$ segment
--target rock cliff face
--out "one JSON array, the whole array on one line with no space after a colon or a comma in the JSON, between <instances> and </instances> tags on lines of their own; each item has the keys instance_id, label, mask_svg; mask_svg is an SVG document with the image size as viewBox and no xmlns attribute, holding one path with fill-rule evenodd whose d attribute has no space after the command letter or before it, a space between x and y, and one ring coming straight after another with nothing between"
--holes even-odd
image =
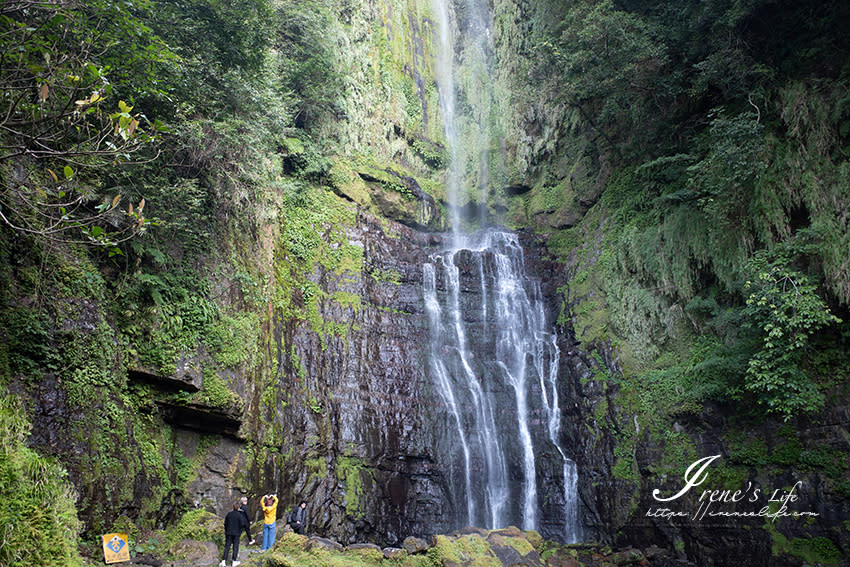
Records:
<instances>
[{"instance_id":1,"label":"rock cliff face","mask_svg":"<svg viewBox=\"0 0 850 567\"><path fill-rule=\"evenodd\" d=\"M216 365L203 345L178 357L170 374L126 358L146 332L115 320L138 315L111 294L100 264L67 262L57 270L55 290L40 291L26 251L8 231L3 233L3 295L17 342L11 349L11 392L30 399L31 445L60 459L79 493L78 510L89 531L107 531L124 521L170 526L192 507L224 514L235 497L247 494L256 520L259 495L275 491L280 497L279 516L303 499L308 503L309 531L344 542L371 541L385 545L455 529L459 504L451 495L450 426L428 370L429 328L423 298L423 265L444 246L440 231L446 161L433 61L434 21L430 2L366 0L350 5L327 33L340 48L340 66L355 85L343 101L345 120L328 122L326 136L340 143L328 172L309 177L309 161L292 147L280 154L286 183L310 179L317 191L336 194L358 212L351 226L333 227L345 233L343 244L363 251L354 269L338 272L317 263L293 295L297 317L271 299L257 307L261 350L249 365ZM752 416L736 417L728 407L688 408L666 431L653 430L639 416L640 392L623 390L615 345L576 338L569 321L582 302L563 305L562 286L573 286L565 266L550 260L544 237L521 233L528 273L540 281L548 321L556 321L560 356L561 444L578 466L581 522L586 538L623 545L658 545L705 565L739 565L741 555L752 565L838 564L849 549L848 408L836 402L816 420L793 420L790 430ZM610 156L587 147L564 148L569 105L552 103L549 91L527 83L533 27L550 16L528 1L494 1L499 121L489 145L490 212L518 225L556 231L577 225L596 202L611 173ZM651 492L675 493L690 462L720 454L703 488L745 490L762 506L775 491L796 496L788 510L817 513L812 521L726 515L700 519L660 516ZM262 222L227 245L246 251L247 270L279 285L274 265L282 247L280 195L264 187ZM460 300L474 343L485 346L487 322L472 309L481 301L469 287ZM559 495L548 489L539 492L543 536L557 536ZM209 301L247 312L250 308L227 288ZM541 487L557 485L559 471L540 460ZM694 514L700 506L695 489L671 511ZM595 229L571 235L576 249L595 240ZM744 514L754 508L738 502L714 510ZM209 374L228 395L211 400ZM204 275L216 271L201 258L194 258ZM37 317L29 317L30 303L45 302ZM317 225L309 243L328 240ZM478 269L461 253L462 270ZM846 385L835 398L847 400ZM36 263L50 265L47 254Z\"/></svg>"},{"instance_id":2,"label":"rock cliff face","mask_svg":"<svg viewBox=\"0 0 850 567\"><path fill-rule=\"evenodd\" d=\"M63 380L47 374L34 391L21 382L12 391L27 392L34 399L32 444L61 458L80 493L80 515L90 528L113 526L122 516L133 519L152 518L159 526L176 523L186 509L203 508L222 515L235 497L247 493L256 512L258 495L275 490L281 497L280 515L302 498L309 503L309 531L345 542L366 541L395 545L409 536L451 532L455 503L450 497L445 441L448 427L434 418L441 403L427 370L429 331L423 303L422 265L445 246L441 237L361 213L347 232L348 242L364 250L360 272L341 274L317 268L311 277L327 297L350 297L350 301L324 301L319 313L337 332L325 336L272 310L264 335L265 350L257 369L227 377L242 402L223 406L176 403L173 394L203 387L190 369L202 366L205 353L196 353L179 364L171 378L138 367L127 374L128 387L138 399L131 403L143 420L122 430L87 426L87 413ZM615 351L605 344L583 345L575 339L567 318L562 317L557 339L561 355L562 443L579 468L580 517L587 538L624 545L655 544L707 565L733 565L737 556L753 557L751 565L800 565L797 541L820 541L824 559L834 558L836 536L850 510L844 485L837 479L845 468L847 408L834 407L817 422L799 422L794 437L767 424L743 425L720 406L682 415L673 433L686 435L694 448L659 474L671 441L657 438L629 409L634 400L623 394L612 377L619 371ZM817 513L814 521L719 516L697 520L647 514L660 506L651 496L654 488L671 495L681 487L685 467L699 457L721 454L705 485L712 489L760 489L757 511L777 489L783 495L796 486L789 510ZM562 298L558 287L569 281L563 266L550 260L543 238L521 234L528 272L540 280L550 320L555 320ZM188 489L157 492L162 482L150 467L138 465L147 439L166 434L164 467L173 478L189 475ZM86 465L99 435L112 435L118 462L100 454L108 479ZM672 510L693 514L700 506L695 489ZM88 301L79 320L82 328L91 328L99 306ZM754 509L743 502L715 510L744 513ZM800 460L809 463L809 469L790 468ZM542 531L558 529L544 520ZM624 457L632 464L624 471L620 464ZM120 483L119 469L128 476Z\"/></svg>"},{"instance_id":3,"label":"rock cliff face","mask_svg":"<svg viewBox=\"0 0 850 567\"><path fill-rule=\"evenodd\" d=\"M338 336L324 338L305 325L291 326L276 317L268 354L280 370L275 374L279 395L273 408L250 406L241 432L250 440L253 431L284 440L277 446L259 439L255 462L246 481L258 492L276 491L281 495L282 507L289 508L302 499L309 503L310 530L345 542L371 541L395 545L409 535L424 536L456 529L454 509L463 504L452 500L449 482L451 431L428 369L429 330L423 302L423 265L445 245L440 237L362 214L348 234L349 242L364 249L362 273L340 275L318 269L312 277L329 297L343 293L360 299L348 305L330 301L321 304L320 315L326 322L337 323ZM550 308L557 305L558 266L545 258L538 241L528 236L528 270L542 280L542 292ZM540 502L560 499L557 494L540 493ZM479 320L474 332L483 335L488 321ZM541 475L560 474L541 465ZM544 477L544 486L558 484ZM550 530L563 529L562 520Z\"/></svg>"},{"instance_id":4,"label":"rock cliff face","mask_svg":"<svg viewBox=\"0 0 850 567\"><path fill-rule=\"evenodd\" d=\"M683 414L666 434L659 435L637 419L633 398L609 378L620 372L615 351L603 343L584 347L575 341L567 353L569 396L577 402L565 411L568 432L577 460L586 539L608 542L615 546L652 545L673 551L680 559L712 566L798 566L810 561L842 566L842 550L848 545L844 519L850 510L841 471L845 468L847 408L834 407L816 420L800 419L796 424L779 427L769 421L734 414L728 407L710 405L693 414ZM699 459L710 460L699 478L686 469ZM661 502L652 495L657 489L659 498L670 498L686 487L689 478L694 484L681 497ZM624 459L631 464L626 471L620 467ZM668 465L671 453L677 457Z\"/></svg>"},{"instance_id":5,"label":"rock cliff face","mask_svg":"<svg viewBox=\"0 0 850 567\"><path fill-rule=\"evenodd\" d=\"M346 307L336 302L323 302L319 315L325 320L338 324L339 334L324 340L306 326L292 327L277 319L272 359L281 361L280 384L282 400L274 412L284 444L278 448L281 458L272 453L257 461L263 470L254 471L261 484L281 493L289 506L304 498L310 505L310 526L315 532L335 536L342 541L374 539L378 534L392 542L425 525L439 510L440 471L436 469L426 422L429 397L422 343L417 339L427 334L422 316L421 264L429 245L427 237L401 225L393 226L398 233L389 237L375 217L359 217L357 226L349 231L350 242L364 249L363 271L355 276L316 272L313 278L330 295L342 292L360 299Z\"/></svg>"}]
</instances>

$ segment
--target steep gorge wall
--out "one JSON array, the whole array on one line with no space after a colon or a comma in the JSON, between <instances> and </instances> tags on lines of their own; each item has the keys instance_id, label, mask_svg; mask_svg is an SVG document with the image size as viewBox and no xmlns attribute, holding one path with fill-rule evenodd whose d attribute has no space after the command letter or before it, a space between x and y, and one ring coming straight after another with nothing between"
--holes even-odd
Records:
<instances>
[{"instance_id":1,"label":"steep gorge wall","mask_svg":"<svg viewBox=\"0 0 850 567\"><path fill-rule=\"evenodd\" d=\"M145 331L132 328L135 318L160 330L175 318L142 319L143 311L161 309L149 288L143 306L130 306L113 283L133 270L79 250L38 246L3 232L4 299L9 327L10 391L26 398L34 427L30 443L64 463L77 490L79 511L89 530L174 524L187 509L204 508L221 514L238 494L252 497L277 490L284 509L304 497L310 504L313 530L346 541L366 539L391 543L406 535L442 532L446 508L444 477L428 408L436 401L426 376L425 325L421 295L421 265L441 242L430 232L444 228L442 179L446 160L432 65L433 25L428 2L365 2L339 5L328 34L340 46L339 71L351 80L338 119L322 125L330 168L316 179L304 174L306 156L292 139L271 161L272 181L244 212L251 226L230 223L235 209L203 219L216 228L214 249L193 257L181 241L161 249L194 262L201 277L212 282L202 297L222 309L208 333L160 367L137 361ZM549 103L550 90L526 83L532 55L528 32L558 14L524 2L497 2L494 17L499 66L494 87L497 119L490 145L491 214L515 226L543 230L547 247L523 240L533 251L530 271L543 280L552 320L559 317L566 427L564 439L579 467L583 521L594 538L626 544L655 542L712 565L758 549L766 566L779 554L792 566L808 543L820 544L827 560L834 549L847 550L846 421L842 389L820 422L803 419L774 434L774 421L738 422L730 406L660 407L658 400L681 400L681 392L660 378L634 382L634 350L671 346L690 321L672 300L656 306L667 318L652 320L635 300L635 311L623 314L607 292L601 263L611 258L613 243L604 240L614 220L605 210L593 209L611 176L612 155L583 128L567 105ZM733 488L752 480L767 489L788 487L801 478L809 489L797 506L822 513L816 522L753 523L680 524L646 516L655 487L672 492L685 467L699 457L721 453L729 465L718 472L717 488ZM328 197L303 203L292 179ZM140 257L144 276L160 275L150 255ZM199 317L188 301L181 313L185 327ZM310 216L311 209L345 209L341 216ZM637 327L624 337L621 326L627 319ZM549 252L559 253L562 263L550 263Z\"/></svg>"},{"instance_id":2,"label":"steep gorge wall","mask_svg":"<svg viewBox=\"0 0 850 567\"><path fill-rule=\"evenodd\" d=\"M429 332L423 297L423 264L446 246L441 235L421 232L365 214L358 214L355 226L345 230L349 245L363 248L362 271L341 273L319 269L309 276L329 299L320 303L317 314L336 331L325 336L306 325L292 325L274 316L268 359L277 361L275 405L245 414L246 430L257 430L264 439L274 434L280 445L265 440L249 474L252 484L279 493L288 505L305 498L310 505L310 529L345 542L370 541L396 545L407 535L426 536L453 530L460 502L454 500L449 485L452 428L429 368ZM522 239L527 248L527 270L543 282L542 292L548 307L547 319L554 322L561 268L550 260L539 240L529 237ZM542 533L558 539L563 530L558 494L540 493ZM560 467L549 467L552 455L541 457L541 484L559 486ZM488 320L476 320L479 314L469 309L464 315L474 336L486 335ZM459 302L477 306L480 302L475 289L465 289ZM476 264L468 262L460 270L475 273ZM477 352L484 360L494 358L494 352ZM354 300L339 303L340 293ZM558 340L566 346L567 335L561 335ZM503 421L510 422L516 418L505 414ZM444 286L438 284L438 293L446 294Z\"/></svg>"},{"instance_id":3,"label":"steep gorge wall","mask_svg":"<svg viewBox=\"0 0 850 567\"><path fill-rule=\"evenodd\" d=\"M179 201L181 213L152 235L127 245L119 258L110 259L102 252L22 236L2 227L3 385L20 398L33 429L29 443L66 466L86 531L173 526L187 509L202 508L222 514L237 495L250 494L254 511L261 490L316 498L317 529L344 537L376 532L376 528L343 526L340 509L360 519L370 505L369 523L384 517L381 533L400 533L399 506L414 518L403 480L393 481L391 504L368 498L373 482L373 470L399 468L395 453L410 456L414 473L425 453L422 440L409 441L410 432L383 421L383 414L408 415L406 402L417 399L423 363L418 350L402 344L401 336L422 336L422 331L403 314L414 311L413 287L397 298L398 277L412 278L412 258L390 269L382 264L399 250L393 239L366 238L388 228L419 241L425 238L407 228L438 229L444 226L440 202L442 169L445 165L432 67L426 53L431 37L428 2L360 2L328 6L326 37L337 49L334 72L347 77L336 122L313 126L312 137L291 127L248 167L259 176L237 180L191 168L177 168L173 202L148 200L146 213L156 216ZM404 373L397 398L375 380L385 372L382 364ZM229 126L209 121L201 129L206 149L220 142ZM21 162L12 171L24 181L36 165ZM384 344L368 342L390 331L399 334ZM376 422L367 427L360 419L371 414ZM427 485L410 489L434 495ZM416 417L403 427L418 429ZM328 517L318 518L327 503Z\"/></svg>"},{"instance_id":4,"label":"steep gorge wall","mask_svg":"<svg viewBox=\"0 0 850 567\"><path fill-rule=\"evenodd\" d=\"M749 297L745 282L759 277L744 260L793 245L795 237L823 221L846 238L843 221L829 221L843 208L844 159L837 130L845 118L812 114L814 108L840 108L827 100L846 91L846 74L835 74L783 50L783 84L761 85L776 92L759 110L762 125L769 114L781 125L763 139L749 140L760 154L748 154L731 132L712 123L708 103L733 114L746 106L746 96L686 97L686 109L663 99L663 87L643 89L640 73L629 73L620 87L627 103L619 107L615 88L590 97L578 83L586 79L571 66L577 63L587 76L616 82L629 57L615 62L617 49L641 34L636 22L651 22L663 3L617 3L597 12L598 3L495 2L494 31L503 88L512 95L503 100L508 170L507 190L493 194L494 208L503 210L505 223L543 231L551 251L565 264L563 325L571 328L569 395L579 405L567 413L578 463L587 530L603 540L636 546L654 542L704 565L758 565L845 564L848 547L846 523L837 519L847 511L847 389L844 365L846 325L824 329L811 344L798 375L823 361L817 385L829 400L821 413L778 416L757 396L741 395L744 368L710 349L715 339L732 350L741 328L759 325L735 314ZM699 128L680 132L674 119L667 123L680 139L658 138L635 144L642 132L653 132L651 118L629 128L630 112L639 108L640 92L648 92L662 117L682 112L712 127L711 147L734 147L719 164L721 194L734 195L740 177L759 180L747 186L749 194L772 199L774 232L753 234L769 208L745 199L704 210L675 191L703 185ZM820 282L818 292L833 311L846 320L846 302L839 292L847 278L824 266L835 250L818 240L807 254L791 253L796 267ZM748 34L749 57L778 67L777 34L757 36L764 19L793 19L791 5L784 5L767 17L762 7L741 15L729 34ZM707 481L683 498L666 504L653 499L653 489L670 496L683 487L686 468L698 459L720 454L707 470ZM713 504L718 516L697 518L702 490L747 491L750 502ZM795 500L787 502L791 518L745 517L765 506L781 507L768 496L786 494L796 486ZM726 5L718 3L718 20L694 18L686 42L670 41L670 49L692 49L707 59L717 55L690 44L704 22L716 25ZM675 154L695 161L699 166L643 175ZM819 176L808 197L799 194L798 166ZM781 40L800 46L810 47L806 37L793 33ZM663 82L674 63L666 62L656 76ZM658 35L647 34L660 50L668 48ZM547 58L557 50L562 70ZM661 507L683 515L652 514ZM755 158L737 170L735 159ZM787 125L807 123L806 134ZM815 204L828 193L829 208ZM605 108L618 109L606 122ZM743 111L742 122L757 118ZM693 82L717 80L697 75ZM641 69L654 69L651 57ZM734 248L747 241L748 251Z\"/></svg>"},{"instance_id":5,"label":"steep gorge wall","mask_svg":"<svg viewBox=\"0 0 850 567\"><path fill-rule=\"evenodd\" d=\"M280 446L268 446L252 472L259 486L278 492L287 505L304 498L310 505L310 529L345 541L376 540L395 542L426 527L439 514L443 503L439 487L442 471L437 468L426 410L433 401L425 373L424 346L420 339L427 334L421 297L421 264L427 251L427 235L365 215L357 218L357 226L345 231L351 245L363 248L363 270L339 275L319 269L311 277L328 296L342 293L353 299L347 304L324 300L318 307L319 317L338 326L333 334L320 335L304 325L295 325L275 315L270 359L278 361L278 406L271 408L271 421L260 424L259 429L274 428Z\"/></svg>"}]
</instances>

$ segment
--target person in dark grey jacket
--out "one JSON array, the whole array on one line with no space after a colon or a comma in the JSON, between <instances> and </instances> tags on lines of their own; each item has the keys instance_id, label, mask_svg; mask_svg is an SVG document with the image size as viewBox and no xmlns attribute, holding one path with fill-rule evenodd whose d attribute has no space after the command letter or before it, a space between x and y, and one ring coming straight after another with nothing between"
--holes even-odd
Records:
<instances>
[{"instance_id":1,"label":"person in dark grey jacket","mask_svg":"<svg viewBox=\"0 0 850 567\"><path fill-rule=\"evenodd\" d=\"M306 502L302 501L298 507L293 511L291 525L292 529L299 534L304 534L306 523Z\"/></svg>"},{"instance_id":2,"label":"person in dark grey jacket","mask_svg":"<svg viewBox=\"0 0 850 567\"><path fill-rule=\"evenodd\" d=\"M232 546L232 566L236 567L241 563L238 561L239 543L240 537L247 524L247 519L240 509L240 501L233 502L233 510L228 513L225 517L224 523L225 531L225 544L223 557L219 565L221 567L226 567L226 561L228 553Z\"/></svg>"},{"instance_id":3,"label":"person in dark grey jacket","mask_svg":"<svg viewBox=\"0 0 850 567\"><path fill-rule=\"evenodd\" d=\"M244 495L241 499L241 504L239 510L243 513L245 520L245 524L244 531L247 537L249 545L253 545L255 541L250 532L250 519L248 511L248 499Z\"/></svg>"}]
</instances>

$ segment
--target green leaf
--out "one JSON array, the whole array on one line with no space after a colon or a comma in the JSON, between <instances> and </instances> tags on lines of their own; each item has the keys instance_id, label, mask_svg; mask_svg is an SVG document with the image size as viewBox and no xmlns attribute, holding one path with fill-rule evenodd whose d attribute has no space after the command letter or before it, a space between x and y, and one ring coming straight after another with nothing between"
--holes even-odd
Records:
<instances>
[{"instance_id":1,"label":"green leaf","mask_svg":"<svg viewBox=\"0 0 850 567\"><path fill-rule=\"evenodd\" d=\"M63 170L65 178L67 179L71 179L74 175L74 171L69 165L65 165Z\"/></svg>"}]
</instances>

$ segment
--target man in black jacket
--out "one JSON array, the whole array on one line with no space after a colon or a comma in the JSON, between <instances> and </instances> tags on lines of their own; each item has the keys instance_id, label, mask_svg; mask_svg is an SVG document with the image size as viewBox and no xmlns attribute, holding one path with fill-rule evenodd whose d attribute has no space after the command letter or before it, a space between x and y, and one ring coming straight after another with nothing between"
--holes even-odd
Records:
<instances>
[{"instance_id":1,"label":"man in black jacket","mask_svg":"<svg viewBox=\"0 0 850 567\"><path fill-rule=\"evenodd\" d=\"M237 567L241 562L237 560L238 556L240 535L247 525L247 521L246 517L240 509L240 502L236 500L233 504L233 510L226 515L224 520L225 534L225 544L223 557L219 565L221 567L226 567L226 559L229 551L232 545L232 566Z\"/></svg>"}]
</instances>

